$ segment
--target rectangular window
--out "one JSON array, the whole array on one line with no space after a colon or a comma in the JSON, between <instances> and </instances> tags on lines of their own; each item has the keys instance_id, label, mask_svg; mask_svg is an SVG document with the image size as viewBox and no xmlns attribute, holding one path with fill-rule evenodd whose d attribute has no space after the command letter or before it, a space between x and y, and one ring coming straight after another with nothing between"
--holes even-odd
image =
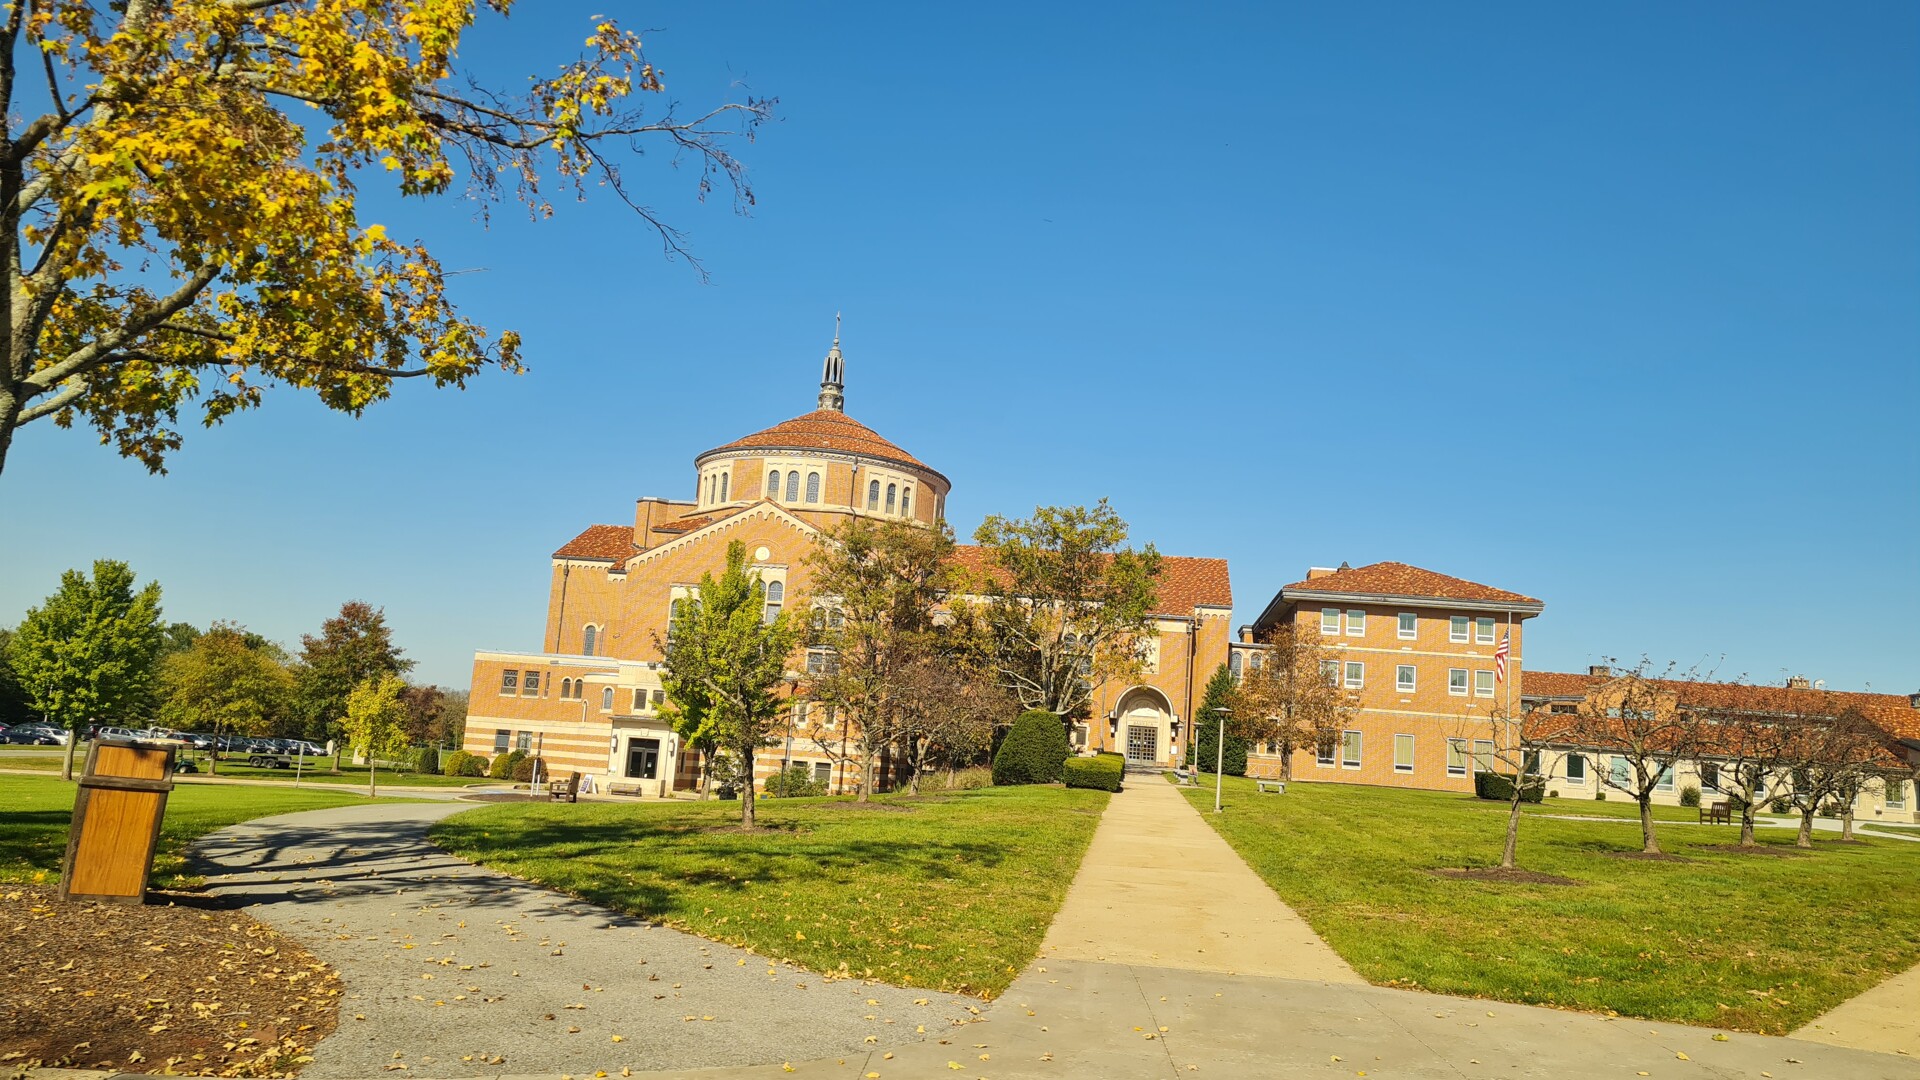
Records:
<instances>
[{"instance_id":1,"label":"rectangular window","mask_svg":"<svg viewBox=\"0 0 1920 1080\"><path fill-rule=\"evenodd\" d=\"M1699 765L1700 786L1703 792L1719 792L1719 764L1711 762L1704 762Z\"/></svg>"},{"instance_id":2,"label":"rectangular window","mask_svg":"<svg viewBox=\"0 0 1920 1080\"><path fill-rule=\"evenodd\" d=\"M1633 782L1628 760L1621 756L1616 755L1611 757L1609 782L1613 785L1625 788Z\"/></svg>"},{"instance_id":3,"label":"rectangular window","mask_svg":"<svg viewBox=\"0 0 1920 1080\"><path fill-rule=\"evenodd\" d=\"M1364 685L1365 666L1363 662L1350 661L1345 663L1345 687L1352 689L1362 689Z\"/></svg>"},{"instance_id":4,"label":"rectangular window","mask_svg":"<svg viewBox=\"0 0 1920 1080\"><path fill-rule=\"evenodd\" d=\"M1450 695L1463 696L1468 695L1468 669L1452 668L1449 671L1449 682L1448 687Z\"/></svg>"},{"instance_id":5,"label":"rectangular window","mask_svg":"<svg viewBox=\"0 0 1920 1080\"><path fill-rule=\"evenodd\" d=\"M518 670L502 670L500 693L506 696L511 696L517 694Z\"/></svg>"},{"instance_id":6,"label":"rectangular window","mask_svg":"<svg viewBox=\"0 0 1920 1080\"><path fill-rule=\"evenodd\" d=\"M1907 781L1900 779L1886 779L1885 807L1890 810L1905 810L1907 806L1906 792L1907 788Z\"/></svg>"},{"instance_id":7,"label":"rectangular window","mask_svg":"<svg viewBox=\"0 0 1920 1080\"><path fill-rule=\"evenodd\" d=\"M1672 766L1663 766L1656 780L1656 789L1662 791L1673 791L1675 784Z\"/></svg>"},{"instance_id":8,"label":"rectangular window","mask_svg":"<svg viewBox=\"0 0 1920 1080\"><path fill-rule=\"evenodd\" d=\"M497 755L508 752L511 733L509 729L497 729L494 739L493 753Z\"/></svg>"},{"instance_id":9,"label":"rectangular window","mask_svg":"<svg viewBox=\"0 0 1920 1080\"><path fill-rule=\"evenodd\" d=\"M1337 635L1340 631L1340 610L1336 608L1324 608L1321 613L1321 625L1320 630L1323 635Z\"/></svg>"},{"instance_id":10,"label":"rectangular window","mask_svg":"<svg viewBox=\"0 0 1920 1080\"><path fill-rule=\"evenodd\" d=\"M813 762L814 782L827 785L831 780L832 765L828 762Z\"/></svg>"},{"instance_id":11,"label":"rectangular window","mask_svg":"<svg viewBox=\"0 0 1920 1080\"><path fill-rule=\"evenodd\" d=\"M1366 611L1358 609L1351 609L1346 612L1346 635L1351 636L1364 636L1366 623Z\"/></svg>"},{"instance_id":12,"label":"rectangular window","mask_svg":"<svg viewBox=\"0 0 1920 1080\"><path fill-rule=\"evenodd\" d=\"M1585 782L1586 776L1586 758L1582 755L1574 754L1568 756L1566 760L1566 776L1569 781Z\"/></svg>"},{"instance_id":13,"label":"rectangular window","mask_svg":"<svg viewBox=\"0 0 1920 1080\"><path fill-rule=\"evenodd\" d=\"M1495 672L1491 670L1475 670L1474 675L1474 688L1475 696L1491 698L1495 693Z\"/></svg>"},{"instance_id":14,"label":"rectangular window","mask_svg":"<svg viewBox=\"0 0 1920 1080\"><path fill-rule=\"evenodd\" d=\"M661 689L652 690L652 701L653 705L656 710L664 706L666 698L665 691Z\"/></svg>"},{"instance_id":15,"label":"rectangular window","mask_svg":"<svg viewBox=\"0 0 1920 1080\"><path fill-rule=\"evenodd\" d=\"M1342 767L1356 769L1361 767L1362 757L1362 732L1355 730L1347 730L1343 732L1342 745Z\"/></svg>"},{"instance_id":16,"label":"rectangular window","mask_svg":"<svg viewBox=\"0 0 1920 1080\"><path fill-rule=\"evenodd\" d=\"M536 670L525 670L522 689L522 696L539 696L540 686L540 672Z\"/></svg>"},{"instance_id":17,"label":"rectangular window","mask_svg":"<svg viewBox=\"0 0 1920 1080\"><path fill-rule=\"evenodd\" d=\"M1411 734L1395 734L1394 767L1396 773L1411 773L1414 769L1415 745L1415 736Z\"/></svg>"},{"instance_id":18,"label":"rectangular window","mask_svg":"<svg viewBox=\"0 0 1920 1080\"><path fill-rule=\"evenodd\" d=\"M1321 660L1320 669L1322 675L1330 685L1337 685L1340 673L1340 662L1335 660Z\"/></svg>"},{"instance_id":19,"label":"rectangular window","mask_svg":"<svg viewBox=\"0 0 1920 1080\"><path fill-rule=\"evenodd\" d=\"M518 751L527 752L531 750L532 742L532 733L529 731L518 731L515 737L515 747Z\"/></svg>"},{"instance_id":20,"label":"rectangular window","mask_svg":"<svg viewBox=\"0 0 1920 1080\"><path fill-rule=\"evenodd\" d=\"M1417 615L1413 613L1399 613L1398 618L1398 635L1399 639L1411 640L1417 637Z\"/></svg>"},{"instance_id":21,"label":"rectangular window","mask_svg":"<svg viewBox=\"0 0 1920 1080\"><path fill-rule=\"evenodd\" d=\"M634 689L632 692L632 709L636 712L645 711L648 699L648 692L644 689Z\"/></svg>"},{"instance_id":22,"label":"rectangular window","mask_svg":"<svg viewBox=\"0 0 1920 1080\"><path fill-rule=\"evenodd\" d=\"M1336 746L1330 738L1316 747L1316 765L1324 767L1334 766Z\"/></svg>"},{"instance_id":23,"label":"rectangular window","mask_svg":"<svg viewBox=\"0 0 1920 1080\"><path fill-rule=\"evenodd\" d=\"M1446 771L1449 776L1461 777L1467 775L1467 758L1465 740L1457 738L1447 738L1446 743Z\"/></svg>"},{"instance_id":24,"label":"rectangular window","mask_svg":"<svg viewBox=\"0 0 1920 1080\"><path fill-rule=\"evenodd\" d=\"M1490 617L1480 617L1475 620L1475 642L1482 644L1491 644L1495 643L1496 622L1494 618Z\"/></svg>"},{"instance_id":25,"label":"rectangular window","mask_svg":"<svg viewBox=\"0 0 1920 1080\"><path fill-rule=\"evenodd\" d=\"M1451 616L1449 624L1449 641L1456 643L1466 643L1469 639L1469 619L1465 616Z\"/></svg>"},{"instance_id":26,"label":"rectangular window","mask_svg":"<svg viewBox=\"0 0 1920 1080\"><path fill-rule=\"evenodd\" d=\"M1397 665L1396 670L1396 689L1403 693L1415 693L1416 685L1415 667L1411 665Z\"/></svg>"},{"instance_id":27,"label":"rectangular window","mask_svg":"<svg viewBox=\"0 0 1920 1080\"><path fill-rule=\"evenodd\" d=\"M1523 754L1523 771L1524 775L1536 776L1540 775L1541 767L1541 755L1539 750L1526 750Z\"/></svg>"},{"instance_id":28,"label":"rectangular window","mask_svg":"<svg viewBox=\"0 0 1920 1080\"><path fill-rule=\"evenodd\" d=\"M1493 766L1494 743L1490 740L1474 740L1474 768L1476 772L1491 771Z\"/></svg>"}]
</instances>

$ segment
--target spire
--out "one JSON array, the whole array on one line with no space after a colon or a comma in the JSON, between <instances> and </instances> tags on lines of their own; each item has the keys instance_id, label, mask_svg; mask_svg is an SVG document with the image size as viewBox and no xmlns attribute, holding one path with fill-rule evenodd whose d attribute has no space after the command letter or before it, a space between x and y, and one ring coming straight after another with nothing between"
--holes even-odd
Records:
<instances>
[{"instance_id":1,"label":"spire","mask_svg":"<svg viewBox=\"0 0 1920 1080\"><path fill-rule=\"evenodd\" d=\"M840 347L840 314L836 312L836 327L832 345L824 361L820 395L818 401L818 408L823 411L844 412L844 362Z\"/></svg>"}]
</instances>

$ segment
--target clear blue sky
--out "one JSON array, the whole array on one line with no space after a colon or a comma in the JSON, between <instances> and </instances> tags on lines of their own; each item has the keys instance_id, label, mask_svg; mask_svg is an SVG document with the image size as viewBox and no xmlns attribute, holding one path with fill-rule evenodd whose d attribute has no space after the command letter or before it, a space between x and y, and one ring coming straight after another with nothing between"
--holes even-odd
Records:
<instances>
[{"instance_id":1,"label":"clear blue sky","mask_svg":"<svg viewBox=\"0 0 1920 1080\"><path fill-rule=\"evenodd\" d=\"M549 553L588 523L628 521L638 495L691 496L693 454L811 408L835 310L845 311L849 412L953 477L950 516L964 537L985 514L1106 498L1162 552L1229 558L1241 622L1310 565L1400 560L1542 597L1524 659L1532 669L1572 669L1605 655L1669 657L1768 680L1799 672L1838 687L1920 690L1920 5L1887 3L1127 5L661 4L633 16L677 98L691 108L744 92L780 96L779 121L746 151L761 202L749 219L694 201L691 175L638 169L650 201L685 230L713 273L706 285L610 200L567 206L537 225L508 210L483 229L464 206L370 199L369 215L442 253L468 311L526 335L529 375L481 377L464 395L413 387L354 422L288 393L210 433L193 429L169 476L154 479L77 431L23 433L0 480L0 623L10 624L70 566L114 556L164 583L170 618L237 620L290 644L350 597L383 605L424 679L464 686L474 648L538 649ZM501 81L572 55L598 6L539 0L505 26L485 18L464 56Z\"/></svg>"}]
</instances>

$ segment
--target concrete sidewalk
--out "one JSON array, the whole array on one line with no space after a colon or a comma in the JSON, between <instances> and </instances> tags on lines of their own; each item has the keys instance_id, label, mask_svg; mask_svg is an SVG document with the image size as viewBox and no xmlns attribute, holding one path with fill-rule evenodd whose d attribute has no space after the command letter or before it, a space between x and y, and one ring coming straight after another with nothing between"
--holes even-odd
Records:
<instances>
[{"instance_id":1,"label":"concrete sidewalk","mask_svg":"<svg viewBox=\"0 0 1920 1080\"><path fill-rule=\"evenodd\" d=\"M1794 1038L1829 1044L1907 1055L1920 1061L1920 965L1885 980L1793 1032Z\"/></svg>"}]
</instances>

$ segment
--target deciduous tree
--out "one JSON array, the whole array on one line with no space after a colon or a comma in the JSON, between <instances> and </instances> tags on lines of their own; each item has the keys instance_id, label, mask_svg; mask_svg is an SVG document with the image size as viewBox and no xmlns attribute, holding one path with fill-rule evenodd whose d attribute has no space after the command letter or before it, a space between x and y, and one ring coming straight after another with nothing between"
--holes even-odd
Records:
<instances>
[{"instance_id":1,"label":"deciduous tree","mask_svg":"<svg viewBox=\"0 0 1920 1080\"><path fill-rule=\"evenodd\" d=\"M1639 808L1645 854L1660 854L1651 810L1654 792L1670 785L1679 763L1697 759L1702 722L1695 711L1679 707L1680 695L1673 684L1700 681L1694 672L1678 672L1670 666L1656 678L1646 660L1590 692L1577 713L1570 716L1560 738L1572 744L1597 750L1612 761L1597 762L1599 781L1634 798Z\"/></svg>"},{"instance_id":2,"label":"deciduous tree","mask_svg":"<svg viewBox=\"0 0 1920 1080\"><path fill-rule=\"evenodd\" d=\"M992 641L994 661L1002 683L1024 709L1043 709L1067 720L1087 715L1095 685L1137 675L1144 665L1143 644L1154 635L1153 613L1162 558L1151 544L1137 550L1127 546L1127 525L1104 499L1094 507L1039 507L1029 520L989 516L974 534L986 554L986 566L967 586Z\"/></svg>"},{"instance_id":3,"label":"deciduous tree","mask_svg":"<svg viewBox=\"0 0 1920 1080\"><path fill-rule=\"evenodd\" d=\"M1266 744L1280 759L1283 780L1291 780L1292 757L1298 749L1325 744L1347 726L1359 707L1354 694L1341 688L1325 669L1335 655L1323 645L1318 631L1311 627L1300 628L1289 622L1269 633L1264 651L1250 656L1231 706L1237 727L1246 741Z\"/></svg>"},{"instance_id":4,"label":"deciduous tree","mask_svg":"<svg viewBox=\"0 0 1920 1080\"><path fill-rule=\"evenodd\" d=\"M90 577L76 569L64 572L58 590L39 606L28 610L9 648L14 668L34 707L50 723L66 728L70 733L63 762L62 778L71 779L74 755L81 733L89 721L131 720L151 704L155 662L162 644L160 585L152 581L136 591L134 574L123 561L97 560Z\"/></svg>"},{"instance_id":5,"label":"deciduous tree","mask_svg":"<svg viewBox=\"0 0 1920 1080\"><path fill-rule=\"evenodd\" d=\"M1842 839L1851 839L1853 802L1881 773L1889 760L1885 747L1885 736L1856 710L1823 693L1816 704L1807 708L1805 717L1789 731L1781 762L1787 778L1781 794L1801 817L1796 845L1805 849L1812 847L1813 818L1824 809L1831 808L1843 819Z\"/></svg>"},{"instance_id":6,"label":"deciduous tree","mask_svg":"<svg viewBox=\"0 0 1920 1080\"><path fill-rule=\"evenodd\" d=\"M295 705L308 738L337 741L349 694L362 683L387 675L403 675L415 666L394 643L382 610L356 599L343 604L339 614L324 621L319 635L302 635L300 656L295 667ZM336 751L334 771L339 772L339 755Z\"/></svg>"},{"instance_id":7,"label":"deciduous tree","mask_svg":"<svg viewBox=\"0 0 1920 1080\"><path fill-rule=\"evenodd\" d=\"M199 635L188 649L166 655L159 663L158 682L161 715L168 726L195 731L267 736L282 728L291 706L294 683L279 649L236 625L216 622L206 633ZM210 756L210 769L217 771L218 751Z\"/></svg>"},{"instance_id":8,"label":"deciduous tree","mask_svg":"<svg viewBox=\"0 0 1920 1080\"><path fill-rule=\"evenodd\" d=\"M0 337L0 469L16 429L37 420L91 424L103 441L158 472L181 440L181 411L193 405L206 425L259 403L270 384L307 389L328 407L356 414L408 377L456 387L489 366L520 371L519 338L509 330L495 336L455 308L442 267L427 248L362 219L356 195L365 174L388 178L404 196L443 196L463 180L480 207L515 200L537 217L550 214L544 184L580 195L603 189L654 228L671 255L685 255L679 234L660 219L624 169L652 143L687 165L700 196L728 185L740 210L752 202L740 163L726 147L769 116L769 102L749 99L676 117L670 104L649 116L638 101L666 90L635 34L597 17L579 57L515 87L476 80L457 61L477 0L123 0L42 0L9 4L0 15L0 98L8 123L0 167L4 211ZM485 6L504 17L513 0L489 0Z\"/></svg>"},{"instance_id":9,"label":"deciduous tree","mask_svg":"<svg viewBox=\"0 0 1920 1080\"><path fill-rule=\"evenodd\" d=\"M377 796L377 761L397 758L407 747L406 725L407 711L402 697L407 686L398 676L387 674L367 679L350 691L341 723L342 733L352 752L365 754L368 766L369 796Z\"/></svg>"},{"instance_id":10,"label":"deciduous tree","mask_svg":"<svg viewBox=\"0 0 1920 1080\"><path fill-rule=\"evenodd\" d=\"M10 656L15 631L0 628L0 722L10 726L29 721L33 717L31 701L14 668Z\"/></svg>"},{"instance_id":11,"label":"deciduous tree","mask_svg":"<svg viewBox=\"0 0 1920 1080\"><path fill-rule=\"evenodd\" d=\"M711 572L704 574L692 602L676 606L669 637L661 646L664 656L663 684L680 720L710 738L740 794L743 827L755 825L754 759L758 750L768 744L784 708L776 689L789 678L785 662L802 638L789 611L794 598L776 614L767 610L765 586L757 572L748 571L745 545L738 541L729 543L725 569L717 579Z\"/></svg>"}]
</instances>

